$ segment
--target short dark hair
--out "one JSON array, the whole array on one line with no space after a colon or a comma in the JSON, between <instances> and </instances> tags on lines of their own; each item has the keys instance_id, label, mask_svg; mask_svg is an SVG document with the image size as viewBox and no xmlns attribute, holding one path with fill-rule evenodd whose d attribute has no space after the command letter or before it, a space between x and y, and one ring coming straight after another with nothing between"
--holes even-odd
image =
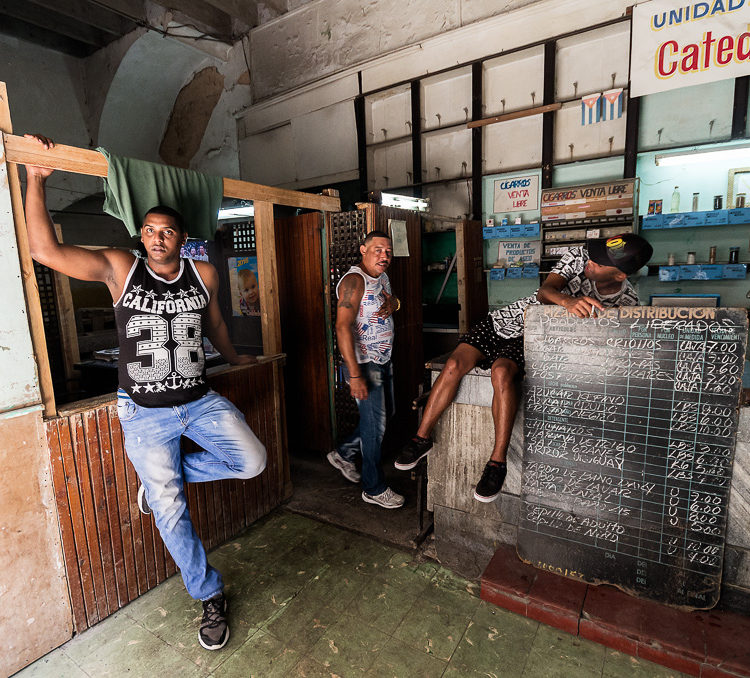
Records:
<instances>
[{"instance_id":1,"label":"short dark hair","mask_svg":"<svg viewBox=\"0 0 750 678\"><path fill-rule=\"evenodd\" d=\"M149 209L144 216L144 221L149 214L158 214L170 217L175 220L175 225L180 232L184 234L186 231L183 217L177 210L165 205L158 205Z\"/></svg>"},{"instance_id":2,"label":"short dark hair","mask_svg":"<svg viewBox=\"0 0 750 678\"><path fill-rule=\"evenodd\" d=\"M374 238L383 238L391 240L389 235L383 231L375 230L368 233L363 241L363 245L367 246Z\"/></svg>"}]
</instances>

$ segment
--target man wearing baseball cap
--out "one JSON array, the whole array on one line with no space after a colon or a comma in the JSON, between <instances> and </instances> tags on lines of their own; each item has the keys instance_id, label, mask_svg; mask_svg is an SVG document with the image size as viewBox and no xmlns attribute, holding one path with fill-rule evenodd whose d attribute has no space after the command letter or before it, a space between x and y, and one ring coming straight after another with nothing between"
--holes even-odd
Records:
<instances>
[{"instance_id":1,"label":"man wearing baseball cap","mask_svg":"<svg viewBox=\"0 0 750 678\"><path fill-rule=\"evenodd\" d=\"M443 412L453 400L464 375L476 366L491 370L493 393L492 411L495 433L495 442L488 462L474 492L475 499L489 503L499 496L507 471L506 456L520 395L520 384L524 371L523 334L525 309L532 304L558 304L574 315L584 318L608 307L639 305L638 297L628 278L647 264L653 253L651 245L637 234L625 233L616 236L588 240L586 247L571 248L558 262L535 293L494 311L459 339L459 344L450 357L431 390L418 431L402 450L395 463L396 469L405 470L413 469L432 447L431 432Z\"/></svg>"}]
</instances>

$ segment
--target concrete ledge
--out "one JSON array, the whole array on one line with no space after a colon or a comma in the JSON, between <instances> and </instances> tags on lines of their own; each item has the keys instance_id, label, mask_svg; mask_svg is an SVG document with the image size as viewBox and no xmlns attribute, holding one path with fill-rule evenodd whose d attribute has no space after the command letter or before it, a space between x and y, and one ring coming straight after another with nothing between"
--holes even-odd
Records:
<instances>
[{"instance_id":1,"label":"concrete ledge","mask_svg":"<svg viewBox=\"0 0 750 678\"><path fill-rule=\"evenodd\" d=\"M744 640L750 637L750 618L730 612L718 611L700 611L688 612L631 596L610 586L593 586L539 569L520 561L512 545L503 545L497 550L481 578L481 598L509 610L631 655L701 678L750 678L750 645Z\"/></svg>"}]
</instances>

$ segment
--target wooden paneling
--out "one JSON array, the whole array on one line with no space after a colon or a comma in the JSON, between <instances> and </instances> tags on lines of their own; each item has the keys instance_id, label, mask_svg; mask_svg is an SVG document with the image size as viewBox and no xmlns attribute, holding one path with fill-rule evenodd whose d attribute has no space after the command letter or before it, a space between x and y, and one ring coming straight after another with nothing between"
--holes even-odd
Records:
<instances>
[{"instance_id":1,"label":"wooden paneling","mask_svg":"<svg viewBox=\"0 0 750 678\"><path fill-rule=\"evenodd\" d=\"M286 382L286 402L289 414L289 441L291 450L311 450L326 452L331 449L332 439L329 404L329 389L326 347L326 325L329 321L324 304L324 277L322 259L321 230L324 218L318 212L276 220L275 225L278 259L280 312L283 350L287 355Z\"/></svg>"},{"instance_id":2,"label":"wooden paneling","mask_svg":"<svg viewBox=\"0 0 750 678\"><path fill-rule=\"evenodd\" d=\"M117 418L115 398L106 396L61 411L58 416L46 422L53 479L75 627L80 632L113 613L175 572L175 566L165 549L151 517L140 514L136 504L138 477L124 452L122 431ZM284 411L279 401L283 394L281 362L277 359L248 367L228 369L209 376L212 388L229 398L244 413L249 425L268 449L267 469L258 477L244 481L232 480L186 485L189 509L197 532L208 550L232 537L277 506L290 491L289 469L284 432Z\"/></svg>"}]
</instances>

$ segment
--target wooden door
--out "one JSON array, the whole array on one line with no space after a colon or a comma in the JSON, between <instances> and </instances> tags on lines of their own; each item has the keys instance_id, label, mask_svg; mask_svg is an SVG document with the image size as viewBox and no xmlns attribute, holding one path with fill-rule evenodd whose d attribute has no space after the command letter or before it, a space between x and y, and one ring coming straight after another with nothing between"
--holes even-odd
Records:
<instances>
[{"instance_id":1,"label":"wooden door","mask_svg":"<svg viewBox=\"0 0 750 678\"><path fill-rule=\"evenodd\" d=\"M316 212L293 217L275 219L282 349L287 354L285 374L289 452L309 450L327 452L332 447L331 416L330 418L326 325L329 321L324 300L324 281L321 237L323 215Z\"/></svg>"}]
</instances>

